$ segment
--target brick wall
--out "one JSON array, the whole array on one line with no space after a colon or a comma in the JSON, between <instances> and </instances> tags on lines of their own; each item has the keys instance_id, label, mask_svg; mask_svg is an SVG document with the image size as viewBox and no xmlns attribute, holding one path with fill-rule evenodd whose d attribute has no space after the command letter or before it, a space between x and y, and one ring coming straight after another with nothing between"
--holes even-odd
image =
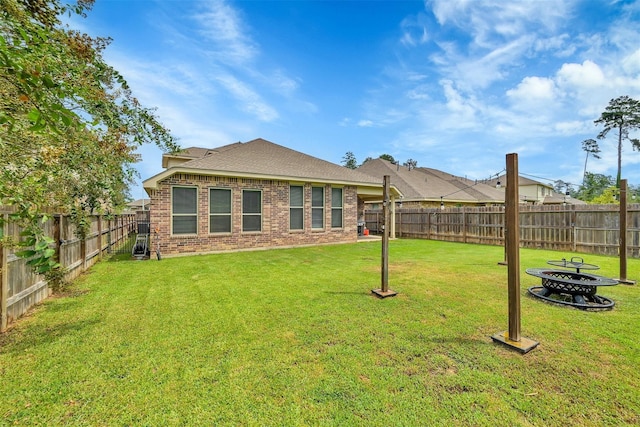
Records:
<instances>
[{"instance_id":1,"label":"brick wall","mask_svg":"<svg viewBox=\"0 0 640 427\"><path fill-rule=\"evenodd\" d=\"M158 241L162 255L171 255L265 248L353 242L357 240L358 199L356 186L343 186L343 228L331 228L331 185L313 184L325 188L324 229L311 229L311 183L293 183L293 185L304 185L304 230L289 230L289 188L291 183L286 181L251 179L177 174L157 184L158 188L151 193L151 208L152 248L156 248ZM173 186L189 186L198 188L198 233L194 235L171 235L171 190ZM232 192L232 233L209 234L209 188L230 188ZM262 194L262 230L258 232L242 232L242 189L260 190Z\"/></svg>"}]
</instances>

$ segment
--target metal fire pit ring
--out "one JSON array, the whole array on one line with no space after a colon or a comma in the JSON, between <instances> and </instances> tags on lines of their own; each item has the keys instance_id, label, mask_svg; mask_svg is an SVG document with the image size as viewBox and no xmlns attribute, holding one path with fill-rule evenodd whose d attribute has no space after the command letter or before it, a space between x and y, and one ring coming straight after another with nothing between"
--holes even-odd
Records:
<instances>
[{"instance_id":1,"label":"metal fire pit ring","mask_svg":"<svg viewBox=\"0 0 640 427\"><path fill-rule=\"evenodd\" d=\"M531 268L526 270L526 273L542 279L542 286L535 286L528 289L529 294L533 296L553 303L566 305L582 309L588 309L599 310L610 309L616 304L613 300L596 294L598 286L611 286L619 284L617 280L604 277L592 274L574 272L563 270L554 270L543 268Z\"/></svg>"}]
</instances>

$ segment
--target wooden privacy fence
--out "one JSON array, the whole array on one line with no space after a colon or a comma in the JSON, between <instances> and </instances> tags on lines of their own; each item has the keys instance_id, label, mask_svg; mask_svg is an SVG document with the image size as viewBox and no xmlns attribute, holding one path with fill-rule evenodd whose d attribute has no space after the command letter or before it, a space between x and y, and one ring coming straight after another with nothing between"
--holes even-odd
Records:
<instances>
[{"instance_id":1,"label":"wooden privacy fence","mask_svg":"<svg viewBox=\"0 0 640 427\"><path fill-rule=\"evenodd\" d=\"M620 224L619 205L561 205L559 206L520 206L519 210L521 247L526 247L617 256L619 254ZM395 209L395 229L396 237L418 238L456 242L473 243L493 245L504 245L504 209L500 207L462 207L443 209ZM640 204L628 205L627 220L627 256L640 259ZM375 233L382 231L382 211L366 211L365 216L366 227Z\"/></svg>"},{"instance_id":2,"label":"wooden privacy fence","mask_svg":"<svg viewBox=\"0 0 640 427\"><path fill-rule=\"evenodd\" d=\"M96 263L105 252L110 252L116 247L126 242L136 226L136 214L126 214L114 216L111 220L101 216L90 216L90 228L86 238L82 240L76 236L76 228L66 216L55 215L43 225L46 235L53 238L57 261L66 269L65 279L71 280ZM0 245L0 332L5 330L9 324L22 315L30 308L48 297L50 292L44 277L33 273L24 259L18 257L14 254L17 250ZM12 237L17 241L21 230L16 224L7 222L9 211L0 211L5 220L1 235Z\"/></svg>"}]
</instances>

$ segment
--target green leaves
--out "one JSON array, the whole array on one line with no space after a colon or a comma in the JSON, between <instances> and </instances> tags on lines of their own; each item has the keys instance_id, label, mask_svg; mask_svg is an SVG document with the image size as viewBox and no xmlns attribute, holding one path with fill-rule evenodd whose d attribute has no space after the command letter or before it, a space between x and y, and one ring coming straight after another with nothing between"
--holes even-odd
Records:
<instances>
[{"instance_id":1,"label":"green leaves","mask_svg":"<svg viewBox=\"0 0 640 427\"><path fill-rule=\"evenodd\" d=\"M109 38L94 38L63 26L58 17L60 13L83 13L91 6L92 0L79 0L75 5L59 0L0 0L0 202L15 208L9 219L24 228L21 255L29 259L29 264L38 272L50 271L56 268L50 241L44 240L41 221L45 210L54 209L61 213L71 213L81 237L86 234L88 225L86 218L89 213L116 212L124 203L133 174L132 164L139 159L133 154L137 145L151 142L166 150L178 150L178 145L172 135L159 121L153 109L143 107L133 95L124 77L104 60L102 53L109 43Z\"/></svg>"},{"instance_id":2,"label":"green leaves","mask_svg":"<svg viewBox=\"0 0 640 427\"><path fill-rule=\"evenodd\" d=\"M627 96L621 96L610 100L609 104L599 118L593 122L597 125L604 125L603 129L597 136L598 139L605 139L610 131L617 131L618 170L616 180L616 187L620 188L622 159L622 142L629 139L631 143L634 149L640 149L640 142L636 139L630 139L629 134L631 131L640 129L640 101L634 99Z\"/></svg>"},{"instance_id":3,"label":"green leaves","mask_svg":"<svg viewBox=\"0 0 640 427\"><path fill-rule=\"evenodd\" d=\"M16 252L15 255L19 257L28 259L26 264L32 267L36 273L42 274L52 270L61 266L53 258L55 254L55 250L50 247L54 242L53 239L42 235L38 241L30 234L25 241L21 242L20 246L32 246L32 248Z\"/></svg>"}]
</instances>

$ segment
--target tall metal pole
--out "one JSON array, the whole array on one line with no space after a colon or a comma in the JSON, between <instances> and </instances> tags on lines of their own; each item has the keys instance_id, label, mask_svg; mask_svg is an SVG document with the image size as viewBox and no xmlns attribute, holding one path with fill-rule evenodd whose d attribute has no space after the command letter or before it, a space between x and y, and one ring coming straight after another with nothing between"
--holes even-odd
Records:
<instances>
[{"instance_id":1,"label":"tall metal pole","mask_svg":"<svg viewBox=\"0 0 640 427\"><path fill-rule=\"evenodd\" d=\"M499 333L492 336L493 340L506 345L524 354L536 347L540 343L521 336L520 277L520 269L519 246L520 241L519 210L518 167L518 158L516 153L507 154L506 161L505 220L505 239L506 257L508 272L508 304L509 328L507 332Z\"/></svg>"}]
</instances>

